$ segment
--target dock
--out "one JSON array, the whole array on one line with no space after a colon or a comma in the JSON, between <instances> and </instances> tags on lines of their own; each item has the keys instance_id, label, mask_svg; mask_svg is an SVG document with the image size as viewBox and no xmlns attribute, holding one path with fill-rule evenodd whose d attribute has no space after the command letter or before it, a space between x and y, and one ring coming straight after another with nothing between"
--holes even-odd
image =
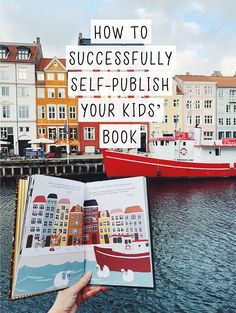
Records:
<instances>
[{"instance_id":1,"label":"dock","mask_svg":"<svg viewBox=\"0 0 236 313\"><path fill-rule=\"evenodd\" d=\"M5 178L17 178L30 175L39 174L43 175L64 176L75 176L93 174L103 174L105 173L102 155L90 155L70 156L69 159L65 158L55 158L21 159L14 159L0 160L0 177Z\"/></svg>"}]
</instances>

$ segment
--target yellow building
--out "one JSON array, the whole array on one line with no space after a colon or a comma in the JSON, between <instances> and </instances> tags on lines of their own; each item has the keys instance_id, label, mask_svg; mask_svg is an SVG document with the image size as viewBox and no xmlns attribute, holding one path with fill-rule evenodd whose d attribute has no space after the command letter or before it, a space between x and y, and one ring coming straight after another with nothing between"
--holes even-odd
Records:
<instances>
[{"instance_id":1,"label":"yellow building","mask_svg":"<svg viewBox=\"0 0 236 313\"><path fill-rule=\"evenodd\" d=\"M183 131L184 127L184 120L183 115L184 109L183 104L184 106L183 97L183 93L180 88L175 81L174 79L173 81L172 96L164 97L164 113L163 120L164 121L155 123L156 122L150 123L150 138L157 137L172 135L177 131Z\"/></svg>"},{"instance_id":2,"label":"yellow building","mask_svg":"<svg viewBox=\"0 0 236 313\"><path fill-rule=\"evenodd\" d=\"M105 244L110 242L110 235L111 237L110 230L110 215L108 211L106 210L104 211L99 211L98 221L99 229L99 236L100 244Z\"/></svg>"},{"instance_id":3,"label":"yellow building","mask_svg":"<svg viewBox=\"0 0 236 313\"><path fill-rule=\"evenodd\" d=\"M67 237L69 222L70 200L68 199L60 199L57 204L55 218L53 228L53 233L52 240L54 245L57 246L66 246L67 242Z\"/></svg>"}]
</instances>

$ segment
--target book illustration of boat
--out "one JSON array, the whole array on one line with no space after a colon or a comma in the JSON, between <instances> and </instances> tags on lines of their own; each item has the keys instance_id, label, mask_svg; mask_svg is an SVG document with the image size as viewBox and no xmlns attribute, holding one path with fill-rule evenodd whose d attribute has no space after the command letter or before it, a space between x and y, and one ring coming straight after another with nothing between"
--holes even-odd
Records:
<instances>
[{"instance_id":1,"label":"book illustration of boat","mask_svg":"<svg viewBox=\"0 0 236 313\"><path fill-rule=\"evenodd\" d=\"M117 238L117 242L114 248L106 248L98 246L94 246L95 257L98 264L101 270L105 267L108 267L110 271L125 272L126 275L132 272L151 272L151 264L149 248L149 244L148 240L136 240L132 241L130 236L126 235L119 236L113 236L113 243L115 238Z\"/></svg>"},{"instance_id":2,"label":"book illustration of boat","mask_svg":"<svg viewBox=\"0 0 236 313\"><path fill-rule=\"evenodd\" d=\"M220 140L212 141L201 141L201 128L195 128L194 134L180 132L176 132L174 137L151 138L149 142L149 153L140 153L133 149L127 152L106 150L103 153L105 169L107 176L112 177L145 176L161 179L196 178L203 178L236 177L236 138L227 138Z\"/></svg>"}]
</instances>

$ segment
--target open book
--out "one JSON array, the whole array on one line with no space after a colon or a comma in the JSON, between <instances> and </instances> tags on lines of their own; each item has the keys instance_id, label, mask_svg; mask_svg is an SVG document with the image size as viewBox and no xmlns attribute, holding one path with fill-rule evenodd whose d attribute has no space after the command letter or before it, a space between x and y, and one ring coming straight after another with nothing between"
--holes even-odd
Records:
<instances>
[{"instance_id":1,"label":"open book","mask_svg":"<svg viewBox=\"0 0 236 313\"><path fill-rule=\"evenodd\" d=\"M77 181L41 175L36 175L23 179L19 179L15 226L14 249L12 264L11 299L62 289L73 284L87 271L92 271L91 284L100 285L127 286L154 288L154 281L149 217L146 182L145 177L137 177L84 183Z\"/></svg>"}]
</instances>

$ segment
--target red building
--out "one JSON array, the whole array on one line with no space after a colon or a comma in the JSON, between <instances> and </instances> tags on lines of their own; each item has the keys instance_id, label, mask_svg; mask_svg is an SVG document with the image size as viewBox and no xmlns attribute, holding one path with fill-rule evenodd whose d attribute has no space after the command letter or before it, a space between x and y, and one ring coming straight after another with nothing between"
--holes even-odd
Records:
<instances>
[{"instance_id":1,"label":"red building","mask_svg":"<svg viewBox=\"0 0 236 313\"><path fill-rule=\"evenodd\" d=\"M84 244L97 244L99 243L99 239L98 220L98 214L99 216L98 209L98 204L96 200L94 199L90 199L92 200L88 200L84 201L83 211L84 215L84 233L83 237L84 241Z\"/></svg>"}]
</instances>

